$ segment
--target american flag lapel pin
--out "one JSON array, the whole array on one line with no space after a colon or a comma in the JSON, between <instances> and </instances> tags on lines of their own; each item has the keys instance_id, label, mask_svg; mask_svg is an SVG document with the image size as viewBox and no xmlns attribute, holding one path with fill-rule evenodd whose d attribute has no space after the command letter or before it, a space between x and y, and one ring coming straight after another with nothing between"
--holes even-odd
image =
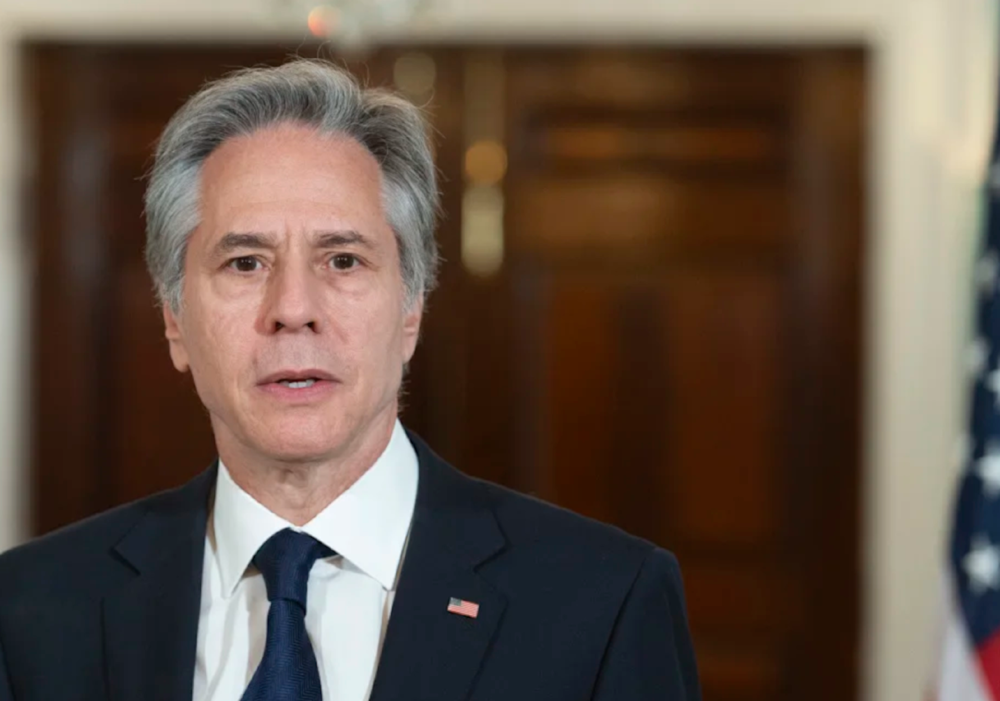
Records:
<instances>
[{"instance_id":1,"label":"american flag lapel pin","mask_svg":"<svg viewBox=\"0 0 1000 701\"><path fill-rule=\"evenodd\" d=\"M468 617L473 619L477 617L479 612L479 604L452 597L447 608L448 612Z\"/></svg>"}]
</instances>

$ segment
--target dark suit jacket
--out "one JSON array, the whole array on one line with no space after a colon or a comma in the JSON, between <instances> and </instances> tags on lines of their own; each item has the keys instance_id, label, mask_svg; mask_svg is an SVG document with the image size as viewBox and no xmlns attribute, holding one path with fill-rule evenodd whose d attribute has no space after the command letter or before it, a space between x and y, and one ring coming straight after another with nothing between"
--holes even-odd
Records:
<instances>
[{"instance_id":1,"label":"dark suit jacket","mask_svg":"<svg viewBox=\"0 0 1000 701\"><path fill-rule=\"evenodd\" d=\"M419 485L410 539L372 694L371 701L698 701L700 694L677 561L670 553L620 531L455 471L412 434L419 461ZM0 555L0 701L190 701L192 693L207 516L216 471L213 467L185 486L110 511ZM446 612L451 596L480 604L478 618L467 618Z\"/></svg>"}]
</instances>

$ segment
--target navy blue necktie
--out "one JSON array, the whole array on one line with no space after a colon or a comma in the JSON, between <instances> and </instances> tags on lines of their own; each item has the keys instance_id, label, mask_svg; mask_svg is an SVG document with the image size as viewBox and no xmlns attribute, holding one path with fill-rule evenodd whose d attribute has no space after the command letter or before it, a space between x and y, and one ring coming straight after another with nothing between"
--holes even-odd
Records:
<instances>
[{"instance_id":1,"label":"navy blue necktie","mask_svg":"<svg viewBox=\"0 0 1000 701\"><path fill-rule=\"evenodd\" d=\"M266 540L253 558L253 563L263 575L270 604L267 621L266 642L262 660L242 697L242 701L322 701L322 692L316 658L305 627L305 616L309 573L317 559L335 555L332 550L307 534L285 529Z\"/></svg>"}]
</instances>

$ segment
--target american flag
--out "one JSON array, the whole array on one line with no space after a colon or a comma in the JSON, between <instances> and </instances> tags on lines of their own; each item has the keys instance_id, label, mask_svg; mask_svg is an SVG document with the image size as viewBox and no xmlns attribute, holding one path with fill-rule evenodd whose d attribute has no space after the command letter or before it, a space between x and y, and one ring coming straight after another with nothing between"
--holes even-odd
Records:
<instances>
[{"instance_id":1,"label":"american flag","mask_svg":"<svg viewBox=\"0 0 1000 701\"><path fill-rule=\"evenodd\" d=\"M992 164L986 190L986 225L974 276L976 285L975 336L967 357L971 388L971 410L969 432L959 452L962 470L951 538L944 590L947 594L945 621L935 695L938 701L1000 701L1000 156L997 139L993 149Z\"/></svg>"},{"instance_id":2,"label":"american flag","mask_svg":"<svg viewBox=\"0 0 1000 701\"><path fill-rule=\"evenodd\" d=\"M447 608L448 612L472 618L477 618L480 606L476 603L456 598L450 598L449 604Z\"/></svg>"}]
</instances>

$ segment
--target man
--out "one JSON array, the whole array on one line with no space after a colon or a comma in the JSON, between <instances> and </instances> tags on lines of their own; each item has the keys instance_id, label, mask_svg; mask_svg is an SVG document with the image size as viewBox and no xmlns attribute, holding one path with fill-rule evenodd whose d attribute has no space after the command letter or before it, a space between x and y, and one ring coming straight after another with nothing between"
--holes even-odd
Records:
<instances>
[{"instance_id":1,"label":"man","mask_svg":"<svg viewBox=\"0 0 1000 701\"><path fill-rule=\"evenodd\" d=\"M425 298L434 281L437 258L433 233L437 203L435 173L422 119L414 106L383 92L361 90L347 74L324 63L299 61L278 68L243 71L202 89L170 122L159 145L147 195L147 260L161 300L170 355L178 371L190 372L212 423L220 459L187 486L112 510L0 556L0 701L180 700L519 701L696 701L700 696L677 563L671 554L622 532L456 472L397 422L399 385L417 342Z\"/></svg>"}]
</instances>

